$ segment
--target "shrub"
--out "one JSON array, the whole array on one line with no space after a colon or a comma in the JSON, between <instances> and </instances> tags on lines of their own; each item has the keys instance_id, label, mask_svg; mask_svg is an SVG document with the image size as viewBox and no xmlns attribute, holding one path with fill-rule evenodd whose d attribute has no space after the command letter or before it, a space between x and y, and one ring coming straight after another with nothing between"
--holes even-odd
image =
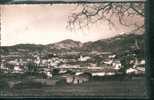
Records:
<instances>
[{"instance_id":1,"label":"shrub","mask_svg":"<svg viewBox=\"0 0 154 100\"><path fill-rule=\"evenodd\" d=\"M52 75L53 74L54 75L58 75L60 70L61 69L53 69Z\"/></svg>"}]
</instances>

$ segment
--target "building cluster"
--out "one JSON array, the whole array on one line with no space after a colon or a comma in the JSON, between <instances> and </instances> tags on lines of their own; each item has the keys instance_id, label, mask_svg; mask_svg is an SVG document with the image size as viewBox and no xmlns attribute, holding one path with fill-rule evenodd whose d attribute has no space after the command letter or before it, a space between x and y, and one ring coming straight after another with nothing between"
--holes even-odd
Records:
<instances>
[{"instance_id":1,"label":"building cluster","mask_svg":"<svg viewBox=\"0 0 154 100\"><path fill-rule=\"evenodd\" d=\"M84 74L82 73L87 72L91 73L92 76L100 76L111 75L115 75L117 71L121 69L123 66L118 58L116 58L116 54L112 54L111 52L92 52L87 55L78 54L69 56L69 54L61 56L58 55L54 53L55 54L50 54L50 56L41 56L38 54L32 55L29 57L27 57L19 55L13 55L1 56L1 64L0 66L1 72L6 73L24 73L30 70L29 68L28 70L28 64L32 62L32 66L29 67L33 67L35 64L35 66L38 70L36 71L39 73L44 73L50 78L52 78L54 69L58 69L58 72L56 72L60 75L64 75L61 77L66 77L67 82L69 83L74 82L75 84L85 82L89 79L79 75ZM145 60L140 60L140 62L137 58L135 61L130 61L130 63L134 63L132 67L126 70L126 73L129 74L133 73L137 74L142 73L142 75L145 71L145 66L144 68L145 62ZM63 74L69 72L67 71L71 71L75 73L73 78L71 75L69 75ZM99 58L99 62L95 59ZM83 80L78 80L81 79Z\"/></svg>"}]
</instances>

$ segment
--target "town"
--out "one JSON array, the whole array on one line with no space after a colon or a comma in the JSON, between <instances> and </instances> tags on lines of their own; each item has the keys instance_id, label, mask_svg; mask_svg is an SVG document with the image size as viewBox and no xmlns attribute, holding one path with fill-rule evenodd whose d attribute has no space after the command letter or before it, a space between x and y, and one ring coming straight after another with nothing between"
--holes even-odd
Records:
<instances>
[{"instance_id":1,"label":"town","mask_svg":"<svg viewBox=\"0 0 154 100\"><path fill-rule=\"evenodd\" d=\"M65 79L66 83L73 84L79 84L87 81L91 78L89 77L94 77L99 76L97 77L112 76L117 75L121 73L120 70L123 66L121 62L118 58L116 54L114 54L111 52L103 52L94 51L90 52L75 52L55 53L51 53L43 54L43 55L37 52L29 53L25 55L21 55L20 53L16 52L12 52L8 55L1 55L1 63L0 70L1 68L1 73L7 74L9 73L14 74L19 73L17 74L32 73L37 73L45 76L44 80L45 79L51 79L51 80L57 75L62 78ZM138 60L138 59L134 57L135 58L134 60L130 60L129 63L133 63L131 67L125 70L126 74L141 75L145 74L145 69L144 64L145 66L145 61L144 59ZM132 54L130 55L134 55L136 54Z\"/></svg>"}]
</instances>

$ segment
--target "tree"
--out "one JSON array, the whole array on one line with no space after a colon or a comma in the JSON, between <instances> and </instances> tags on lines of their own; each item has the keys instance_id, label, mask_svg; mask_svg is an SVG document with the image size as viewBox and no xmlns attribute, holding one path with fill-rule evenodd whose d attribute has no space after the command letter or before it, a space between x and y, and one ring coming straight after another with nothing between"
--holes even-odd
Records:
<instances>
[{"instance_id":1,"label":"tree","mask_svg":"<svg viewBox=\"0 0 154 100\"><path fill-rule=\"evenodd\" d=\"M145 2L141 0L141 2L107 2L103 3L87 4L79 4L77 5L78 11L71 14L68 18L68 28L72 29L77 28L81 29L81 28L89 26L91 24L95 24L95 23L103 21L104 22L108 22L108 24L113 26L117 23L114 22L116 18L120 25L122 25L128 27L132 26L135 28L129 32L132 33L133 33L137 31L144 31L144 21L142 21L143 23L136 22L132 21L128 21L128 18L133 18L138 17L144 19L145 14L144 10ZM122 74L126 74L126 70L133 65L130 65L130 60L134 59L132 55L126 54L124 54L124 55L120 57L120 61L121 61L123 68L120 70L124 73Z\"/></svg>"},{"instance_id":2,"label":"tree","mask_svg":"<svg viewBox=\"0 0 154 100\"><path fill-rule=\"evenodd\" d=\"M35 63L31 62L30 62L28 63L27 64L27 72L30 73L36 73L38 71L38 67Z\"/></svg>"},{"instance_id":3,"label":"tree","mask_svg":"<svg viewBox=\"0 0 154 100\"><path fill-rule=\"evenodd\" d=\"M134 52L130 50L127 52L126 51L119 55L119 57L118 57L120 60L122 67L119 71L122 72L123 75L126 75L126 70L130 68L133 68L134 63L135 65L135 60L137 56L136 57L136 53L134 56ZM133 61L133 62L132 63L132 61Z\"/></svg>"},{"instance_id":4,"label":"tree","mask_svg":"<svg viewBox=\"0 0 154 100\"><path fill-rule=\"evenodd\" d=\"M54 75L58 75L60 70L61 69L53 69L52 74Z\"/></svg>"},{"instance_id":5,"label":"tree","mask_svg":"<svg viewBox=\"0 0 154 100\"><path fill-rule=\"evenodd\" d=\"M79 8L79 11L72 13L68 18L68 28L73 29L75 27L80 28L84 28L82 27L88 26L97 22L104 21L109 22L107 23L114 26L115 25L114 20L114 18L117 18L120 24L129 27L129 26L133 26L135 27L133 31L132 29L133 32L142 29L143 31L144 27L144 23L137 23L132 21L130 22L127 21L128 16L130 18L137 16L143 18L144 18L144 2L142 1L140 2L127 2L123 3L117 2L119 3L113 2L100 3L90 4L79 4L78 3L77 8Z\"/></svg>"}]
</instances>

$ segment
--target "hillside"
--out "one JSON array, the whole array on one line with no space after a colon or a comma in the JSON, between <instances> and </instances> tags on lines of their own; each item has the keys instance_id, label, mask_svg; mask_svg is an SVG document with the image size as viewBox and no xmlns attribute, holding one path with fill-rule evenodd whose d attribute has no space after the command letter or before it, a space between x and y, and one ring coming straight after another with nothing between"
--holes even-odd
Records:
<instances>
[{"instance_id":1,"label":"hillside","mask_svg":"<svg viewBox=\"0 0 154 100\"><path fill-rule=\"evenodd\" d=\"M93 42L88 44L86 42L83 46L83 50L91 50L89 51L93 50L100 51L117 52L122 52L126 50L130 50L138 48L138 49L142 49L143 50L144 41L144 37L143 35L127 34L129 35L124 34L126 35L121 35L107 39L104 39Z\"/></svg>"},{"instance_id":2,"label":"hillside","mask_svg":"<svg viewBox=\"0 0 154 100\"><path fill-rule=\"evenodd\" d=\"M125 33L125 35L121 35L114 37L106 39L98 40L98 41L82 43L78 41L74 41L70 39L64 40L59 42L46 45L27 44L20 44L12 46L6 47L1 47L1 52L2 54L10 52L32 52L36 51L40 52L44 51L48 52L52 52L57 51L55 52L75 51L79 51L83 52L92 51L111 52L116 53L121 53L128 50L134 50L138 49L142 52L144 52L144 47L143 49L144 41L144 35L140 35L130 34L126 35Z\"/></svg>"},{"instance_id":3,"label":"hillside","mask_svg":"<svg viewBox=\"0 0 154 100\"><path fill-rule=\"evenodd\" d=\"M66 50L77 49L81 47L82 47L82 43L78 41L74 41L70 39L68 39L55 43L47 45L48 48L51 49L59 49L57 50L65 49Z\"/></svg>"}]
</instances>

